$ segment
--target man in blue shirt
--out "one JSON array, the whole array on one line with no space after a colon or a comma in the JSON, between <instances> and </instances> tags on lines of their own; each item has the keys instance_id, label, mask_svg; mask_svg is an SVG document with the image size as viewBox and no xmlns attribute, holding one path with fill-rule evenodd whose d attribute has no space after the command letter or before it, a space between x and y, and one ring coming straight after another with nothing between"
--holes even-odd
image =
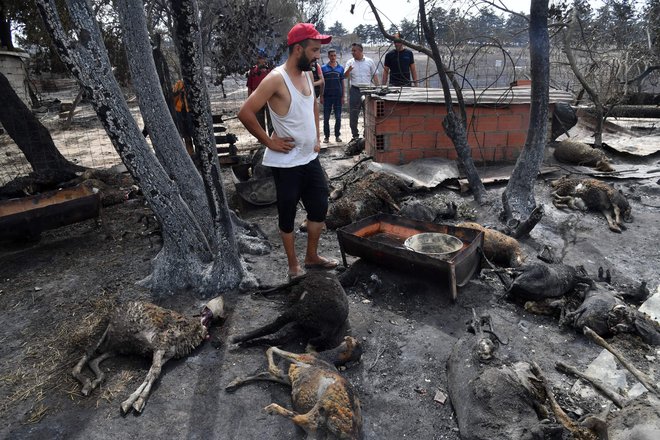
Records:
<instances>
[{"instance_id":1,"label":"man in blue shirt","mask_svg":"<svg viewBox=\"0 0 660 440\"><path fill-rule=\"evenodd\" d=\"M417 82L417 75L413 52L408 49L405 49L400 40L395 40L394 45L396 49L387 53L385 58L382 82L386 86L389 77L389 85L394 86L406 86L404 87L416 86ZM396 33L394 37L401 38L400 34ZM411 75L412 77L412 85L411 82Z\"/></svg>"},{"instance_id":2,"label":"man in blue shirt","mask_svg":"<svg viewBox=\"0 0 660 440\"><path fill-rule=\"evenodd\" d=\"M342 142L340 137L341 121L341 113L343 102L344 90L343 86L344 74L344 69L337 61L336 51L333 48L328 51L329 62L322 66L322 71L325 85L321 99L323 106L324 124L323 122L324 136L324 143L328 143L330 135L330 128L329 124L330 116L333 110L336 118L334 129L335 138L336 142Z\"/></svg>"}]
</instances>

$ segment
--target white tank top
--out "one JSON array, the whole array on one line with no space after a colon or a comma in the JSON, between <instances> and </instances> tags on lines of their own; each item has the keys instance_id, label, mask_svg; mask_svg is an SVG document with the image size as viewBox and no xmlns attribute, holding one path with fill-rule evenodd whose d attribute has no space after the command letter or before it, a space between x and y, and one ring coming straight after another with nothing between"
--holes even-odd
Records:
<instances>
[{"instance_id":1,"label":"white tank top","mask_svg":"<svg viewBox=\"0 0 660 440\"><path fill-rule=\"evenodd\" d=\"M273 69L283 77L291 98L289 110L285 115L279 115L268 105L275 133L280 137L290 137L294 139L295 147L287 153L276 152L267 148L263 158L263 165L281 168L288 168L307 164L319 155L313 150L318 141L316 123L314 116L314 93L313 84L308 73L304 73L307 78L310 92L309 96L304 95L296 88L282 65Z\"/></svg>"}]
</instances>

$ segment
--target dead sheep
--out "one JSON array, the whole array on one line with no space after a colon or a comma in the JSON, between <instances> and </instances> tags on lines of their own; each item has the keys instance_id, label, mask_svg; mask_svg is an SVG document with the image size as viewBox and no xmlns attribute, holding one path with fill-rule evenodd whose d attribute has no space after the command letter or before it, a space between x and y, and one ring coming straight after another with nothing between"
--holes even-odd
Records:
<instances>
[{"instance_id":1,"label":"dead sheep","mask_svg":"<svg viewBox=\"0 0 660 440\"><path fill-rule=\"evenodd\" d=\"M491 262L508 267L518 267L524 262L525 257L519 242L515 239L507 235L493 229L487 228L475 222L462 222L456 226L474 229L484 232L484 254Z\"/></svg>"},{"instance_id":2,"label":"dead sheep","mask_svg":"<svg viewBox=\"0 0 660 440\"><path fill-rule=\"evenodd\" d=\"M566 294L572 290L580 283L588 283L590 280L587 274L581 269L576 269L575 267L559 263L555 264L533 263L522 266L516 270L516 277L508 288L507 292L509 296L518 300L533 301L541 301L552 298L558 298Z\"/></svg>"},{"instance_id":3,"label":"dead sheep","mask_svg":"<svg viewBox=\"0 0 660 440\"><path fill-rule=\"evenodd\" d=\"M571 164L581 165L585 165L593 167L600 171L607 172L614 171L614 168L610 165L610 161L603 151L592 147L586 143L569 140L564 140L555 144L554 156L558 161Z\"/></svg>"},{"instance_id":4,"label":"dead sheep","mask_svg":"<svg viewBox=\"0 0 660 440\"><path fill-rule=\"evenodd\" d=\"M402 179L386 173L374 172L353 183L347 185L341 197L330 204L326 220L326 224L329 229L335 229L381 212L390 213L399 211L398 201L405 195L409 193L409 188Z\"/></svg>"},{"instance_id":5,"label":"dead sheep","mask_svg":"<svg viewBox=\"0 0 660 440\"><path fill-rule=\"evenodd\" d=\"M290 386L294 412L274 403L264 408L267 413L273 415L278 414L288 418L306 431L310 438L320 438L316 435L328 435L332 438L351 440L362 439L362 427L363 423L359 398L351 383L339 374L335 367L353 361L358 361L362 354L362 348L354 337L347 336L339 346L331 350L318 353L296 354L272 347L267 350L268 370L249 377L234 379L225 389L230 392L245 384L256 381L272 381ZM274 360L275 354L290 362L288 372L283 371Z\"/></svg>"},{"instance_id":6,"label":"dead sheep","mask_svg":"<svg viewBox=\"0 0 660 440\"><path fill-rule=\"evenodd\" d=\"M342 338L346 329L349 308L346 294L339 281L335 275L321 271L310 271L304 276L294 280L282 287L290 289L292 301L285 311L270 323L241 335L232 336L231 342L243 344L276 332L289 324L296 324L306 335L312 338L307 342L316 349L321 349L335 346Z\"/></svg>"},{"instance_id":7,"label":"dead sheep","mask_svg":"<svg viewBox=\"0 0 660 440\"><path fill-rule=\"evenodd\" d=\"M566 314L561 324L568 324L581 331L586 326L590 328L601 337L606 337L622 333L630 333L639 335L643 341L650 345L656 346L660 345L660 325L655 321L634 307L627 304L618 296L616 291L610 290L600 283L594 283L592 289L588 291L581 305L575 310Z\"/></svg>"},{"instance_id":8,"label":"dead sheep","mask_svg":"<svg viewBox=\"0 0 660 440\"><path fill-rule=\"evenodd\" d=\"M101 362L118 354L135 354L145 357L152 356L152 364L143 383L121 405L121 410L124 415L133 409L138 413L142 412L151 389L161 372L163 365L172 358L182 358L187 356L208 337L208 328L213 321L224 317L224 302L221 296L208 302L201 312L201 318L189 317L144 301L130 301L117 308L102 336L94 348L84 355L72 371L72 375L83 385L82 394L86 396L103 381L105 376L98 366ZM83 375L82 370L87 364L97 377L92 381Z\"/></svg>"},{"instance_id":9,"label":"dead sheep","mask_svg":"<svg viewBox=\"0 0 660 440\"><path fill-rule=\"evenodd\" d=\"M555 190L552 194L554 206L561 209L568 208L576 210L601 212L607 220L609 229L618 233L626 229L622 222L632 222L631 207L623 194L610 185L597 179L587 178L570 178L565 176L550 183Z\"/></svg>"}]
</instances>

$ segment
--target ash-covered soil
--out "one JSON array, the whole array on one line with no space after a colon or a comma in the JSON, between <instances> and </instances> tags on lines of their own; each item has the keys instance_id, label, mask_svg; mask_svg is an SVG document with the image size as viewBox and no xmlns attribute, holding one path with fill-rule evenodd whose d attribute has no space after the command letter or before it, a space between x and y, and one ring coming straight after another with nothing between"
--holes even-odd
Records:
<instances>
[{"instance_id":1,"label":"ash-covered soil","mask_svg":"<svg viewBox=\"0 0 660 440\"><path fill-rule=\"evenodd\" d=\"M285 300L227 292L228 319L211 330L212 338L187 358L168 362L141 415L120 416L119 404L141 383L151 362L133 357L116 357L101 364L108 377L89 397L82 397L79 384L70 376L71 368L102 332L107 315L116 303L139 297L191 315L198 312L204 300L183 294L157 299L135 284L150 272L150 262L161 246L157 225L140 198L104 209L99 221L92 220L44 232L38 242L4 245L0 251L0 308L3 318L0 340L0 437L18 439L196 438L243 439L277 439L304 438L304 434L287 419L267 415L262 409L273 401L290 408L290 392L282 385L267 383L250 384L229 395L223 388L235 377L265 370L264 347L238 348L228 343L229 336L272 320ZM599 397L584 398L570 392L575 380L554 370L559 359L583 370L602 350L573 329L560 329L555 317L531 315L502 298L504 288L493 274L482 274L460 289L456 303L434 280L381 267L349 256L351 282L346 288L350 306L350 333L364 343L365 353L360 363L348 367L343 373L355 385L362 403L366 439L459 439L459 434L450 399L439 403L447 393L446 362L456 340L464 336L473 308L477 314L489 314L500 337L509 343L498 348L505 356L538 363L564 408L573 417L600 411L606 401ZM567 264L582 265L594 277L599 266L611 269L614 284L637 284L644 279L653 293L660 282L659 232L660 186L653 179L614 181L631 202L634 220L622 234L612 233L601 214L558 211L552 206L549 183L541 178L536 188L537 202L545 205L545 216L522 245L530 261L547 245ZM263 286L286 282L286 262L277 231L277 214L274 206L241 211L243 217L260 225L270 238L274 250L267 256L246 256L251 269ZM470 197L444 188L414 195L419 198L434 197L457 202L464 219L498 227L500 187L487 187L492 205L477 207ZM625 353L639 369L657 377L657 352L634 337L620 336L609 341ZM331 177L353 165L353 159L336 160L342 152L327 150L322 158ZM326 231L321 238L321 255L341 259L335 231ZM305 243L305 233L298 233L297 245L301 256ZM304 351L302 344L288 344L287 350ZM228 175L224 177L228 194L233 191ZM658 165L657 156L642 162ZM628 374L628 385L636 382Z\"/></svg>"}]
</instances>

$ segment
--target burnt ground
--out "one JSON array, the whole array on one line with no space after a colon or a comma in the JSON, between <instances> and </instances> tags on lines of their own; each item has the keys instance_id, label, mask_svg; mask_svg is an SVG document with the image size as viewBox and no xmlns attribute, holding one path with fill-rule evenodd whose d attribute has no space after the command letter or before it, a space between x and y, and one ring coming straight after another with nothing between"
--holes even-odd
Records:
<instances>
[{"instance_id":1,"label":"burnt ground","mask_svg":"<svg viewBox=\"0 0 660 440\"><path fill-rule=\"evenodd\" d=\"M230 395L223 388L237 376L265 369L264 347L237 348L227 343L229 336L269 321L281 307L282 299L254 297L248 294L227 293L228 320L212 330L212 338L186 359L168 362L141 416L120 416L119 404L142 382L150 362L138 358L118 357L101 364L108 378L90 397L82 397L78 383L68 374L85 349L103 331L104 317L115 303L136 298L147 299L185 313L195 314L204 301L185 294L156 299L135 284L147 274L160 245L156 223L144 221L149 212L140 198L104 209L100 221L91 220L45 232L39 241L0 248L0 307L3 323L0 335L0 437L47 439L165 438L282 439L305 437L286 419L267 415L262 408L273 401L290 408L289 391L274 382L249 385ZM351 334L361 339L366 349L362 361L343 372L356 387L362 402L366 439L459 439L458 429L449 398L444 404L433 401L438 391L447 394L446 361L456 340L464 335L473 307L478 314L490 313L498 333L510 343L498 349L508 357L539 363L565 409L574 417L601 410L605 401L597 397L583 398L569 391L575 380L557 372L553 366L560 359L583 370L602 350L572 329L559 329L556 318L532 315L502 299L503 287L492 275L480 275L459 291L456 303L433 280L391 270L348 257L355 280L347 289L350 307ZM537 186L537 202L545 205L546 215L522 244L530 261L547 244L569 264L581 264L594 276L599 266L611 268L615 283L636 284L645 279L654 292L660 281L659 233L660 187L654 179L615 181L632 203L634 220L622 234L611 233L602 215L557 211L551 204L549 183L541 178ZM264 286L285 282L286 266L276 228L276 209L272 206L242 212L243 217L259 224L270 237L274 250L266 256L248 256L249 266ZM615 337L611 342L626 353L637 367L658 377L656 352L633 337ZM477 208L469 197L442 188L418 196L438 195L470 207L481 224L497 225L498 204ZM340 258L336 234L330 230L322 235L321 254ZM347 168L353 162L331 160L342 152L328 150L323 157L326 166ZM644 159L616 158L617 163L659 164L659 156ZM498 200L503 187L490 187L489 198ZM297 243L301 253L306 237L300 232ZM287 345L287 349L302 351L303 345Z\"/></svg>"}]
</instances>

